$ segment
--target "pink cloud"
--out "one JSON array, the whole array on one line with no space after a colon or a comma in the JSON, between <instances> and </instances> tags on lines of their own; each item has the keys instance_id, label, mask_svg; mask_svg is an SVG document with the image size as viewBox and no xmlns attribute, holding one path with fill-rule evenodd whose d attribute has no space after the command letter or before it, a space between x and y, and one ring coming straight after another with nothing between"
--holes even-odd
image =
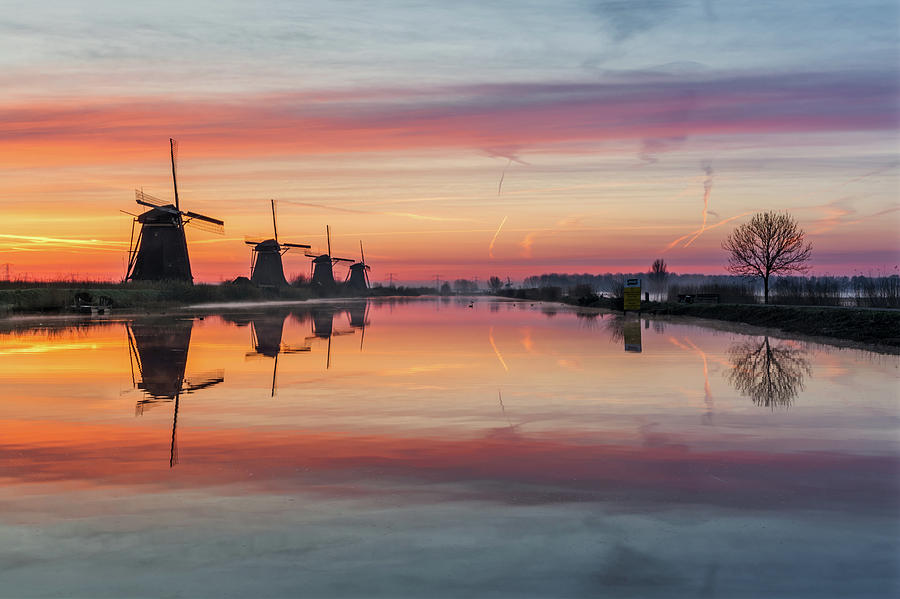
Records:
<instances>
[{"instance_id":1,"label":"pink cloud","mask_svg":"<svg viewBox=\"0 0 900 599\"><path fill-rule=\"evenodd\" d=\"M286 94L234 97L229 100L192 99L162 102L143 99L94 99L77 106L52 102L0 105L5 139L3 158L13 164L86 161L117 162L158 153L159 142L171 135L189 142L193 153L215 156L407 150L411 149L490 148L616 140L681 139L694 135L725 135L898 129L897 80L884 74L863 72L838 74L784 74L733 76L692 80L674 77L605 83L488 85L411 90L364 90L356 94Z\"/></svg>"}]
</instances>

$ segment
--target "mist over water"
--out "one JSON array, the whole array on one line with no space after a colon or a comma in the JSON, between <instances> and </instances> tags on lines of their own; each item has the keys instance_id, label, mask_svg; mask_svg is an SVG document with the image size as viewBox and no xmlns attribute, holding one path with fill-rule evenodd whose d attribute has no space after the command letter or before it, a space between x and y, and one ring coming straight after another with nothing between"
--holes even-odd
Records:
<instances>
[{"instance_id":1,"label":"mist over water","mask_svg":"<svg viewBox=\"0 0 900 599\"><path fill-rule=\"evenodd\" d=\"M18 597L223 596L385 596L884 597L899 590L898 357L710 328L679 321L580 312L560 305L448 298L243 306L111 321L57 322L7 329L0 333L0 556L5 594Z\"/></svg>"}]
</instances>

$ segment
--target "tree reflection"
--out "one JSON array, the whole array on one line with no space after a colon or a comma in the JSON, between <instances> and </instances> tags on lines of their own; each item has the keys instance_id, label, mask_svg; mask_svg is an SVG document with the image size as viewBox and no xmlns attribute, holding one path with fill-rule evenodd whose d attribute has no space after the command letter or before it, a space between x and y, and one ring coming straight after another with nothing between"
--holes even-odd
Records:
<instances>
[{"instance_id":1,"label":"tree reflection","mask_svg":"<svg viewBox=\"0 0 900 599\"><path fill-rule=\"evenodd\" d=\"M788 406L804 387L804 377L811 375L811 367L804 349L786 344L772 344L767 336L761 341L749 341L732 345L728 352L732 368L728 376L731 384L743 395L748 396L758 405L767 407Z\"/></svg>"}]
</instances>

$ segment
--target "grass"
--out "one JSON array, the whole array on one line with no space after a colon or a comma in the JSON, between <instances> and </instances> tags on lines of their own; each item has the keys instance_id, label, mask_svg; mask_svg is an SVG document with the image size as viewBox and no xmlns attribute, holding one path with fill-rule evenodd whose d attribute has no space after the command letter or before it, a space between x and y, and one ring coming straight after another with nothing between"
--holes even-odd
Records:
<instances>
[{"instance_id":1,"label":"grass","mask_svg":"<svg viewBox=\"0 0 900 599\"><path fill-rule=\"evenodd\" d=\"M81 298L82 303L106 305L117 311L129 311L160 310L178 306L201 303L218 303L260 301L298 301L326 297L360 297L402 295L413 296L422 294L423 289L402 287L380 287L371 289L364 293L349 290L340 285L328 291L306 285L271 288L261 288L249 283L191 284L170 281L164 282L117 283L97 281L28 282L24 281L0 283L0 314L45 313L63 313L73 311L77 299Z\"/></svg>"},{"instance_id":2,"label":"grass","mask_svg":"<svg viewBox=\"0 0 900 599\"><path fill-rule=\"evenodd\" d=\"M642 313L647 314L673 315L712 319L780 329L785 332L805 335L829 337L861 343L900 349L900 310L847 307L834 307L771 305L751 303L687 304L669 302L642 302ZM568 290L568 294L562 295L560 288L540 288L512 290L501 292L504 296L534 301L559 301L572 305L611 310L622 310L622 298L598 296L589 290L576 286Z\"/></svg>"},{"instance_id":3,"label":"grass","mask_svg":"<svg viewBox=\"0 0 900 599\"><path fill-rule=\"evenodd\" d=\"M900 348L900 311L894 310L862 309L851 307L825 307L803 306L722 304L660 304L648 306L646 313L690 316L737 322L758 326L778 328L786 332L808 335L832 337L863 343L883 345Z\"/></svg>"}]
</instances>

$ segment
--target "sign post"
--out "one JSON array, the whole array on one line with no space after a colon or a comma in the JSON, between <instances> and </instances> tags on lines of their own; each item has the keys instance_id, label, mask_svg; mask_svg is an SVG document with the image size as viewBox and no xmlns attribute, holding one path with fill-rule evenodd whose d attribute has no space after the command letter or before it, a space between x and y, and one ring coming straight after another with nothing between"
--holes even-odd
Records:
<instances>
[{"instance_id":1,"label":"sign post","mask_svg":"<svg viewBox=\"0 0 900 599\"><path fill-rule=\"evenodd\" d=\"M640 312L641 306L641 280L637 278L632 278L630 279L626 279L624 289L624 311L636 311Z\"/></svg>"}]
</instances>

